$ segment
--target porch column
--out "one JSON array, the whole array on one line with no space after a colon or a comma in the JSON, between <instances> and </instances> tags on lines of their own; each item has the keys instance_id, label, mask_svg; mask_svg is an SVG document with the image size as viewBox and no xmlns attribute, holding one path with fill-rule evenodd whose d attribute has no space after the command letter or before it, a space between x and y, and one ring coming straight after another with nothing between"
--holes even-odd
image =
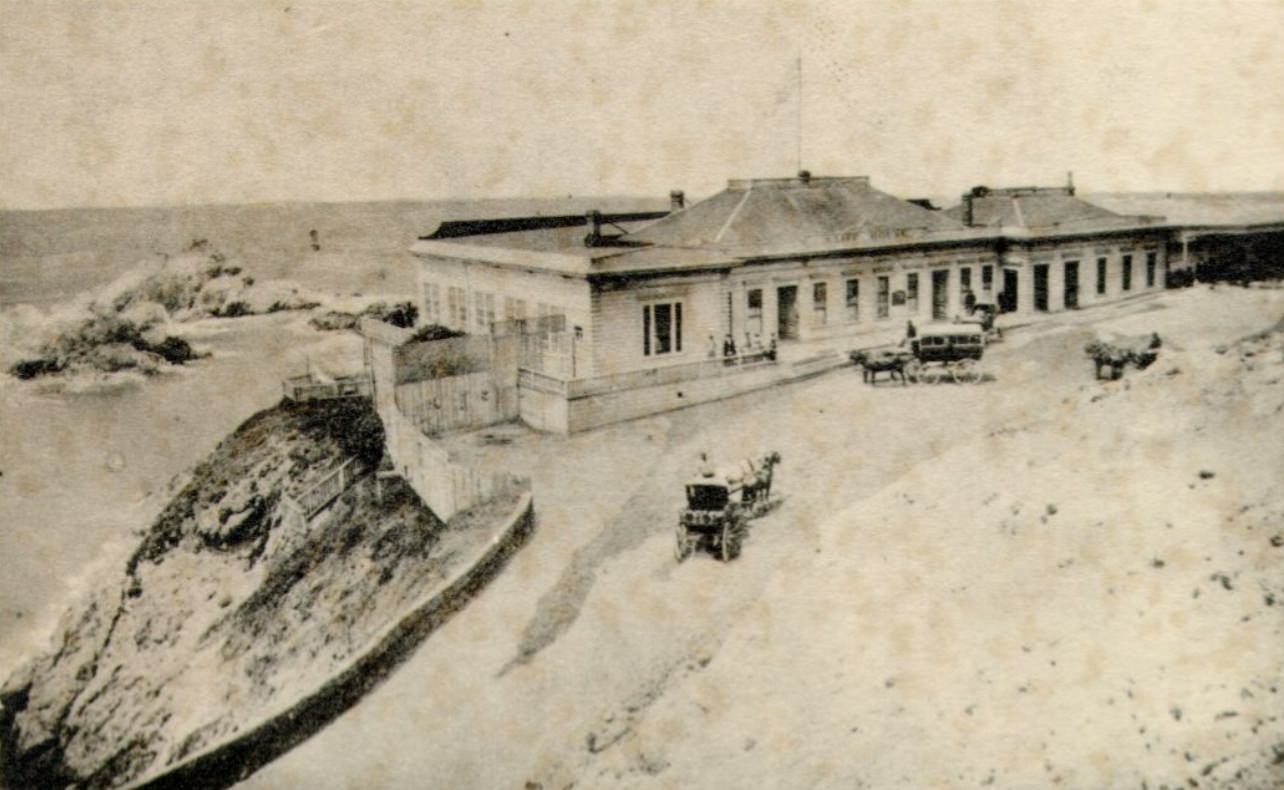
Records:
<instances>
[{"instance_id":1,"label":"porch column","mask_svg":"<svg viewBox=\"0 0 1284 790\"><path fill-rule=\"evenodd\" d=\"M1028 314L1034 312L1034 264L1026 263L1019 268L1017 303L1017 313Z\"/></svg>"},{"instance_id":2,"label":"porch column","mask_svg":"<svg viewBox=\"0 0 1284 790\"><path fill-rule=\"evenodd\" d=\"M1049 312L1061 311L1065 310L1064 295L1065 273L1065 261L1059 258L1048 265L1048 308Z\"/></svg>"}]
</instances>

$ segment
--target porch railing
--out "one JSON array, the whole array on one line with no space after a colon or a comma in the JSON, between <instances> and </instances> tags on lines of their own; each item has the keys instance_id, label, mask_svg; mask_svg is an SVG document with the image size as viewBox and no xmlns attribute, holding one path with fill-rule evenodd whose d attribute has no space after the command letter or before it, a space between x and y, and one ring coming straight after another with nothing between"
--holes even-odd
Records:
<instances>
[{"instance_id":1,"label":"porch railing","mask_svg":"<svg viewBox=\"0 0 1284 790\"><path fill-rule=\"evenodd\" d=\"M321 381L309 375L286 378L283 382L284 395L291 400L302 402L307 401L354 397L369 397L373 391L370 379L363 375L341 377L331 381Z\"/></svg>"}]
</instances>

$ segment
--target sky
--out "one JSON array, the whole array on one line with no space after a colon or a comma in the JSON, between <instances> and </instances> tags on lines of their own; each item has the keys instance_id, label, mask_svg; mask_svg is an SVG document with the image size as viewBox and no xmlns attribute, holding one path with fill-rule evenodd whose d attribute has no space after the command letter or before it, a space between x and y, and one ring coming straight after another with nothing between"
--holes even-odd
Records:
<instances>
[{"instance_id":1,"label":"sky","mask_svg":"<svg viewBox=\"0 0 1284 790\"><path fill-rule=\"evenodd\" d=\"M278 0L44 2L0 0L0 208L587 195L711 195L731 178L789 176L801 165L817 175L869 175L877 187L905 196L956 196L970 187L1064 183L1069 170L1082 191L1284 190L1284 1L883 2L569 2L329 2Z\"/></svg>"}]
</instances>

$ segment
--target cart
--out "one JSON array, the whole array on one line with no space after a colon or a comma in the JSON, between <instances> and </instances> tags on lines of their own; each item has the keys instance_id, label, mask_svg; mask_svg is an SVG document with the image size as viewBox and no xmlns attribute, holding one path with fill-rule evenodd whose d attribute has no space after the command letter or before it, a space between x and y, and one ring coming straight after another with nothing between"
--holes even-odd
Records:
<instances>
[{"instance_id":1,"label":"cart","mask_svg":"<svg viewBox=\"0 0 1284 790\"><path fill-rule=\"evenodd\" d=\"M904 374L911 383L937 383L948 379L958 383L979 383L985 377L980 364L986 344L986 332L980 326L969 323L928 325L918 332L918 336L910 342L914 358L905 363Z\"/></svg>"},{"instance_id":2,"label":"cart","mask_svg":"<svg viewBox=\"0 0 1284 790\"><path fill-rule=\"evenodd\" d=\"M676 529L675 556L678 562L684 561L698 548L706 548L716 554L722 561L727 562L739 556L749 519L764 514L771 506L771 487L774 467L780 462L780 454L773 452L755 461L746 461L740 468L720 473L706 472L685 485L686 507L680 512Z\"/></svg>"}]
</instances>

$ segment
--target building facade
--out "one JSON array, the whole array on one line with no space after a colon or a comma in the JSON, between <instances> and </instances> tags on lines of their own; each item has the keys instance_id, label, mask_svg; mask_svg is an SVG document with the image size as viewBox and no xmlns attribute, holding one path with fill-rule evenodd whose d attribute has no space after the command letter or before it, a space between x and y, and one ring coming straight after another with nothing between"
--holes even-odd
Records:
<instances>
[{"instance_id":1,"label":"building facade","mask_svg":"<svg viewBox=\"0 0 1284 790\"><path fill-rule=\"evenodd\" d=\"M971 227L988 227L997 231L1003 281L998 288L1000 309L1005 312L1033 313L1078 309L1166 288L1168 267L1168 241L1172 231L1162 217L1117 214L1077 198L1073 186L1056 188L1027 187L1002 189L973 188L959 205L944 212Z\"/></svg>"},{"instance_id":2,"label":"building facade","mask_svg":"<svg viewBox=\"0 0 1284 790\"><path fill-rule=\"evenodd\" d=\"M651 221L607 216L562 219L562 227L510 231L498 223L488 235L456 236L449 227L417 243L422 320L470 332L486 332L498 322L564 314L567 336L550 343L568 357L571 378L604 376L758 352L785 344L850 336L960 315L971 301L997 301L1003 281L998 236L992 228L973 226L875 190L866 178L812 178L804 174L797 178L732 181L722 193L689 207L681 206Z\"/></svg>"}]
</instances>

